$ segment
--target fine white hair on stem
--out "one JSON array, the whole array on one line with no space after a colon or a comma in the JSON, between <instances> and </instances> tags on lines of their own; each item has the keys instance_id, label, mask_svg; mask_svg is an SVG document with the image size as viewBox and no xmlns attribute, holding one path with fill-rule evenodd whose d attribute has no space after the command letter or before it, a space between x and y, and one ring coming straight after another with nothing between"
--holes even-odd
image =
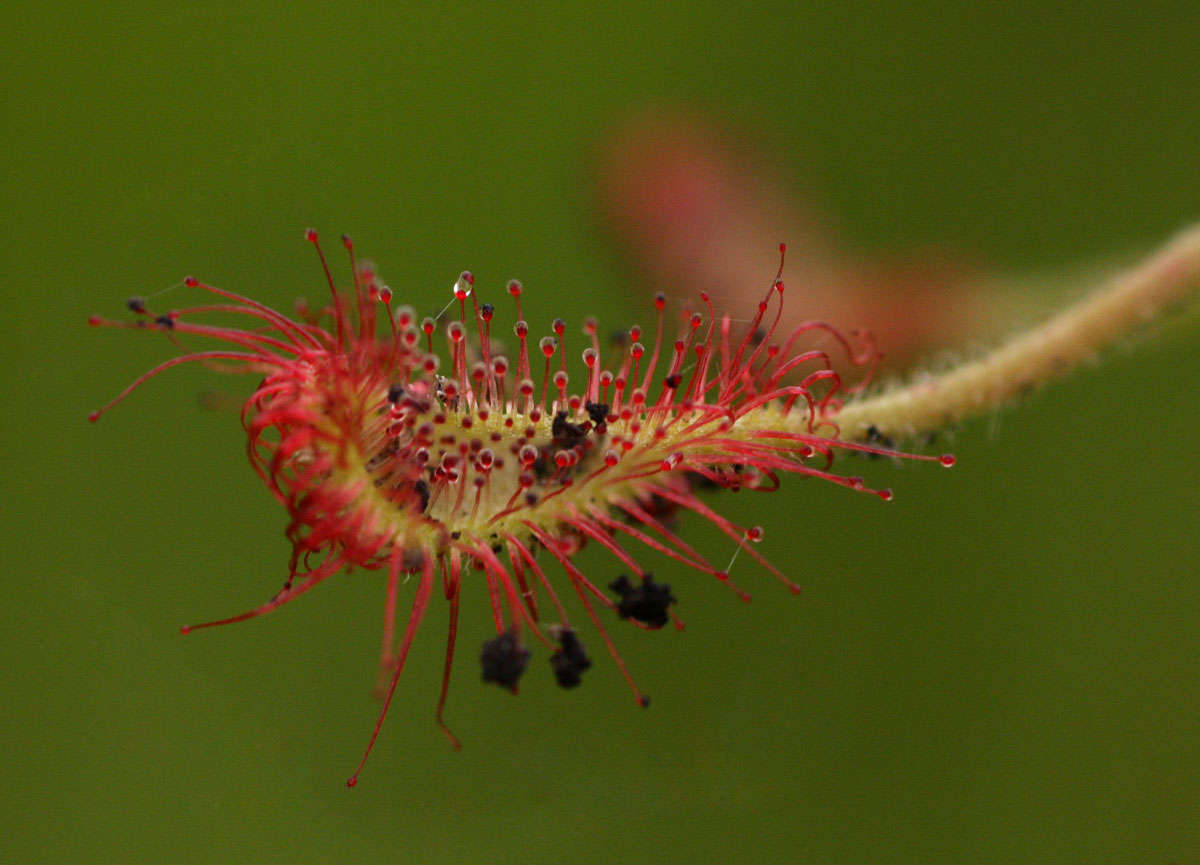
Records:
<instances>
[{"instance_id":1,"label":"fine white hair on stem","mask_svg":"<svg viewBox=\"0 0 1200 865\"><path fill-rule=\"evenodd\" d=\"M872 427L881 436L900 437L940 429L994 408L1062 374L1152 320L1173 305L1183 303L1200 289L1200 223L1180 232L1140 263L1110 279L1108 284L1033 329L1023 332L977 360L953 367L940 374L918 378L903 386L848 402L835 416L843 438L863 439Z\"/></svg>"}]
</instances>

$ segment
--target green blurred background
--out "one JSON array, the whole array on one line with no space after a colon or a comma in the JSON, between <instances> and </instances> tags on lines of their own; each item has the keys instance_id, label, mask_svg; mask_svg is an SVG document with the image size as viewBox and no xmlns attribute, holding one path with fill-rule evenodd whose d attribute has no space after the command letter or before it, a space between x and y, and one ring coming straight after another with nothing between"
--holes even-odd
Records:
<instances>
[{"instance_id":1,"label":"green blurred background","mask_svg":"<svg viewBox=\"0 0 1200 865\"><path fill-rule=\"evenodd\" d=\"M323 289L303 228L350 232L404 299L431 311L464 266L495 291L512 275L528 285L531 321L601 312L617 326L640 314L635 273L596 216L593 176L597 144L631 114L696 107L733 128L751 129L764 154L818 192L864 250L947 242L1016 273L1148 246L1200 214L1200 28L1193 4L1083 4L1068 14L1033 4L828 3L739 9L726 3L392 4L7 3L0 14L5 338L3 711L0 715L0 860L11 862L413 862L1192 863L1200 861L1200 522L1195 480L1200 323L1195 313L1006 413L967 425L955 435L956 470L871 464L870 479L898 490L892 505L826 485L793 483L776 496L735 500L740 519L768 526L764 550L806 586L796 599L744 561L739 576L756 594L748 607L699 575L660 569L678 589L686 633L615 630L621 650L655 705L640 712L592 636L597 665L578 692L557 691L543 669L516 698L480 685L473 654L488 625L482 588L465 606L461 660L448 714L466 746L453 754L432 723L446 613L432 614L362 784L343 788L369 732L383 589L377 574L352 573L265 620L182 639L175 625L243 610L277 590L286 561L282 514L248 469L235 416L198 405L208 391L243 395L248 384L185 369L158 380L95 427L84 416L172 349L155 338L85 328L88 313L122 314L125 297L164 289L189 272L282 306ZM728 545L693 524L695 542L719 558ZM615 565L590 550L582 564L605 576ZM192 302L180 289L162 305Z\"/></svg>"}]
</instances>

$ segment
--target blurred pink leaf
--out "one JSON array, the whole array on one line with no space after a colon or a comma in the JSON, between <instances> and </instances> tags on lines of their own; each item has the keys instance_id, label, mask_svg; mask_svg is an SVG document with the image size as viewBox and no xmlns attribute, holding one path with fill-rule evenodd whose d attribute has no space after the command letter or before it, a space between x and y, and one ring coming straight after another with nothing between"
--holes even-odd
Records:
<instances>
[{"instance_id":1,"label":"blurred pink leaf","mask_svg":"<svg viewBox=\"0 0 1200 865\"><path fill-rule=\"evenodd\" d=\"M823 319L841 328L870 329L893 367L930 349L958 344L976 328L982 310L977 296L965 288L975 275L965 258L944 250L925 250L902 256L863 256L848 252L815 204L791 192L794 182L784 182L753 149L753 134L736 143L695 116L668 116L642 116L618 127L603 145L599 171L599 197L612 229L651 281L650 290L673 286L676 294L704 289L738 303L755 302L770 284L778 242L788 243L788 259L784 274L792 319Z\"/></svg>"}]
</instances>

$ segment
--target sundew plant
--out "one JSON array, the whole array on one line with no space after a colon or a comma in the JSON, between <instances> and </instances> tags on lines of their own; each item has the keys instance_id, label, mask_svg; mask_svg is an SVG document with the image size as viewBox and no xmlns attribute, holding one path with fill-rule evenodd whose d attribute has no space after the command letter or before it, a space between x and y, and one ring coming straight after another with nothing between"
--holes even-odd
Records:
<instances>
[{"instance_id":1,"label":"sundew plant","mask_svg":"<svg viewBox=\"0 0 1200 865\"><path fill-rule=\"evenodd\" d=\"M357 261L351 240L342 238L350 265L344 287L310 229L329 292L327 304L288 316L245 296L189 277L184 284L212 301L178 309L152 309L144 298L129 299L130 320L90 319L91 325L131 329L167 338L180 352L140 377L90 419L97 418L149 380L181 364L196 363L259 380L240 412L251 466L291 517L286 532L293 549L280 589L261 606L228 618L184 627L185 632L247 620L275 610L350 567L381 571L387 584L381 665L382 707L360 764L347 783L353 787L379 734L422 617L436 596L450 606L437 724L458 745L442 717L458 638L458 612L464 583L486 584L496 636L471 646L485 680L515 692L535 650L543 653L559 686L577 687L594 663L588 646L598 639L641 706L649 703L620 657L612 629L682 627L677 611L689 575L713 578L744 600L750 571L731 578L732 563L743 555L793 593L800 588L761 552L769 527L742 524L731 491L772 491L794 475L827 481L830 496L836 487L890 501L893 493L852 472L846 455L860 454L951 467L955 456L920 452L927 436L1030 391L1188 297L1200 281L1200 229L1193 228L1079 303L977 359L885 389L872 381L880 354L868 333L845 333L822 321L780 328L787 293L782 245L778 270L751 309L718 309L704 291L679 299L654 298L652 324L607 337L614 323L552 321L543 332L522 318L522 285L513 280L492 299L467 271L454 280L449 298L397 298L372 267ZM682 537L680 525L705 520L730 539L730 562L712 562ZM586 573L575 554L589 543L611 555L613 573ZM648 550L667 558L671 575L653 573L643 564ZM574 622L560 596L576 595L587 622ZM440 314L421 318L410 303L446 303ZM406 618L398 612L403 595L412 606Z\"/></svg>"}]
</instances>

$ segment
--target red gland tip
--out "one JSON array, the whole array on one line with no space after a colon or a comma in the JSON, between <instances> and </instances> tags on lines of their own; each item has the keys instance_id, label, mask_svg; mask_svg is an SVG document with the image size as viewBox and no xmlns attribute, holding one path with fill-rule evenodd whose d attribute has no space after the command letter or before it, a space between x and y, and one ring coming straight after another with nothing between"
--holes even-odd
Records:
<instances>
[{"instance_id":1,"label":"red gland tip","mask_svg":"<svg viewBox=\"0 0 1200 865\"><path fill-rule=\"evenodd\" d=\"M348 250L353 250L353 243L350 237L345 234L341 234L341 241L344 247Z\"/></svg>"},{"instance_id":2,"label":"red gland tip","mask_svg":"<svg viewBox=\"0 0 1200 865\"><path fill-rule=\"evenodd\" d=\"M346 787L351 788L355 787L358 782L357 776L354 776L346 781Z\"/></svg>"},{"instance_id":3,"label":"red gland tip","mask_svg":"<svg viewBox=\"0 0 1200 865\"><path fill-rule=\"evenodd\" d=\"M318 240L318 234L316 230L312 228L308 228L305 232L305 239L310 242L315 244Z\"/></svg>"},{"instance_id":4,"label":"red gland tip","mask_svg":"<svg viewBox=\"0 0 1200 865\"><path fill-rule=\"evenodd\" d=\"M192 630L192 626L187 624L180 626L179 630L182 635L188 635Z\"/></svg>"},{"instance_id":5,"label":"red gland tip","mask_svg":"<svg viewBox=\"0 0 1200 865\"><path fill-rule=\"evenodd\" d=\"M94 410L88 414L88 420L93 423L97 421L102 413L98 410Z\"/></svg>"},{"instance_id":6,"label":"red gland tip","mask_svg":"<svg viewBox=\"0 0 1200 865\"><path fill-rule=\"evenodd\" d=\"M952 454L944 454L939 457L939 461L943 466L948 468L954 466L956 462L956 457Z\"/></svg>"},{"instance_id":7,"label":"red gland tip","mask_svg":"<svg viewBox=\"0 0 1200 865\"><path fill-rule=\"evenodd\" d=\"M199 286L199 281L196 277L192 276L186 276L183 281L185 286L194 288Z\"/></svg>"},{"instance_id":8,"label":"red gland tip","mask_svg":"<svg viewBox=\"0 0 1200 865\"><path fill-rule=\"evenodd\" d=\"M96 315L89 316L87 321L90 326L98 326L102 324L103 320L100 316Z\"/></svg>"}]
</instances>

